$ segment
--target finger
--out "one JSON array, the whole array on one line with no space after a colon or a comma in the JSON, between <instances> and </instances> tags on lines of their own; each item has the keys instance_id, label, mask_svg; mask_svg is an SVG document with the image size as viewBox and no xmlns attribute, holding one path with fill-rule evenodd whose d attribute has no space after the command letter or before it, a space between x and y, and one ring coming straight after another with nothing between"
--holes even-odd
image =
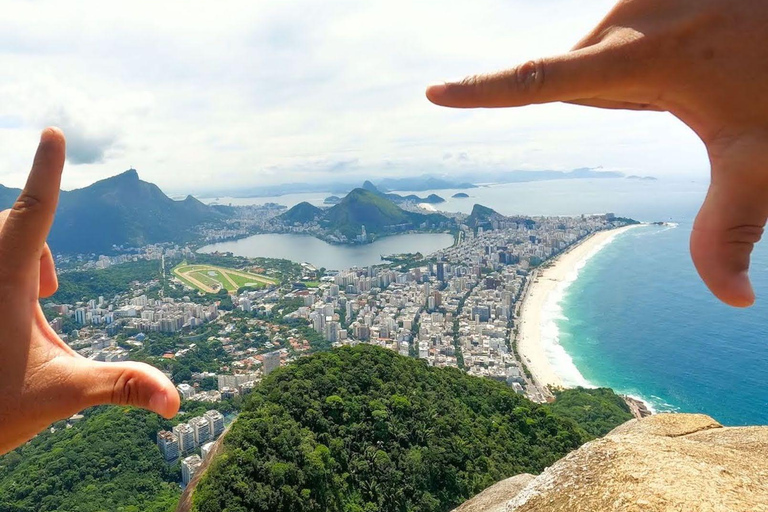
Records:
<instances>
[{"instance_id":1,"label":"finger","mask_svg":"<svg viewBox=\"0 0 768 512\"><path fill-rule=\"evenodd\" d=\"M748 275L751 253L754 246L761 238L768 214L768 189L764 186L756 186L752 180L746 181L737 176L724 180L713 181L703 205L695 221L690 242L691 255L696 268L701 277L714 295L727 304L738 307L748 307L754 303L755 297Z\"/></svg>"},{"instance_id":2,"label":"finger","mask_svg":"<svg viewBox=\"0 0 768 512\"><path fill-rule=\"evenodd\" d=\"M438 105L460 108L489 107L511 107L560 101L571 101L598 96L617 87L619 82L631 79L632 61L621 57L621 48L597 45L555 57L531 61L511 69L492 74L471 76L460 81L431 86L426 90L428 99Z\"/></svg>"},{"instance_id":3,"label":"finger","mask_svg":"<svg viewBox=\"0 0 768 512\"><path fill-rule=\"evenodd\" d=\"M69 383L76 388L76 394L84 398L86 406L107 404L120 405L130 405L150 410L167 418L173 417L178 411L180 403L179 395L172 383L161 371L149 365L135 362L113 363L104 363L84 359L71 362L75 367L71 373L73 382Z\"/></svg>"},{"instance_id":4,"label":"finger","mask_svg":"<svg viewBox=\"0 0 768 512\"><path fill-rule=\"evenodd\" d=\"M596 99L582 99L569 101L567 103L583 106L605 109L625 110L644 111L665 112L665 109L649 103L639 103L624 101L619 101Z\"/></svg>"},{"instance_id":5,"label":"finger","mask_svg":"<svg viewBox=\"0 0 768 512\"><path fill-rule=\"evenodd\" d=\"M40 272L39 295L42 298L46 298L52 296L58 290L58 283L54 260L48 244L44 244L43 253L40 260Z\"/></svg>"},{"instance_id":6,"label":"finger","mask_svg":"<svg viewBox=\"0 0 768 512\"><path fill-rule=\"evenodd\" d=\"M32 264L36 265L43 251L43 245L50 229L56 208L58 199L61 175L65 158L65 141L62 132L55 128L48 128L42 132L40 142L31 171L24 189L11 210L0 234L0 248L4 269L10 273L18 272Z\"/></svg>"}]
</instances>

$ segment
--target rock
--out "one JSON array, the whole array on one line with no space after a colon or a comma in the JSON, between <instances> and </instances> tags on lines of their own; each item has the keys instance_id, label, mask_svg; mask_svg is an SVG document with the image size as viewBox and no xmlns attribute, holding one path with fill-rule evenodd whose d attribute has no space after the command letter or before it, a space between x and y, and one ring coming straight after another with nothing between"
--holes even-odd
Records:
<instances>
[{"instance_id":1,"label":"rock","mask_svg":"<svg viewBox=\"0 0 768 512\"><path fill-rule=\"evenodd\" d=\"M497 483L476 496L471 500L458 507L454 512L505 512L506 504L510 496L516 495L532 481L535 477L529 474L520 474Z\"/></svg>"},{"instance_id":2,"label":"rock","mask_svg":"<svg viewBox=\"0 0 768 512\"><path fill-rule=\"evenodd\" d=\"M638 420L632 420L620 426L603 438L588 443L559 461L532 480L520 491L514 486L494 485L456 510L478 512L633 512L690 511L713 512L768 512L768 427L725 428L708 416L691 414L661 414ZM498 505L508 492L503 508Z\"/></svg>"}]
</instances>

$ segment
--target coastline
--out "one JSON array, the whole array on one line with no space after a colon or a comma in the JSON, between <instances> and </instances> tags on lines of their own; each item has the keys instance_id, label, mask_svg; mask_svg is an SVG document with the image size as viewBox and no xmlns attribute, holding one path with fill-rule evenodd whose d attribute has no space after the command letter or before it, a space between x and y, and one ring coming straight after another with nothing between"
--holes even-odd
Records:
<instances>
[{"instance_id":1,"label":"coastline","mask_svg":"<svg viewBox=\"0 0 768 512\"><path fill-rule=\"evenodd\" d=\"M530 277L530 283L523 298L520 314L521 321L517 338L517 349L535 384L540 388L562 388L590 385L583 378L564 349L557 342L557 333L549 332L556 328L545 313L557 307L562 291L574 281L579 270L588 260L611 242L617 236L639 225L632 225L605 231L600 231L591 235L547 263L546 267L534 271Z\"/></svg>"}]
</instances>

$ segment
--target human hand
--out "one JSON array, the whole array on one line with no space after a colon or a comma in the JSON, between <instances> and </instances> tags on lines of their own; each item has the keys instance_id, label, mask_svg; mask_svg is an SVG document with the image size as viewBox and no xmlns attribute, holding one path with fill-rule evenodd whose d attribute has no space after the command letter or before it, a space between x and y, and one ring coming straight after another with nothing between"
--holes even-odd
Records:
<instances>
[{"instance_id":1,"label":"human hand","mask_svg":"<svg viewBox=\"0 0 768 512\"><path fill-rule=\"evenodd\" d=\"M745 0L622 0L569 54L535 60L499 73L473 76L458 82L428 87L427 98L439 105L462 108L481 107L511 107L559 101L600 108L659 111L669 111L695 131L707 147L711 165L711 186L693 227L690 244L691 255L699 274L716 297L733 306L744 307L754 303L754 294L747 274L753 245L760 240L768 215L768 42L768 3Z\"/></svg>"},{"instance_id":2,"label":"human hand","mask_svg":"<svg viewBox=\"0 0 768 512\"><path fill-rule=\"evenodd\" d=\"M174 416L179 406L179 396L171 382L158 370L148 365L136 363L99 363L82 357L62 341L50 327L39 304L39 298L52 295L56 290L57 284L53 260L45 242L54 218L65 157L65 140L60 130L48 128L44 131L24 190L12 209L0 214L0 311L0 455L24 443L55 421L66 418L90 406L102 404L132 405L149 409L166 417Z\"/></svg>"}]
</instances>

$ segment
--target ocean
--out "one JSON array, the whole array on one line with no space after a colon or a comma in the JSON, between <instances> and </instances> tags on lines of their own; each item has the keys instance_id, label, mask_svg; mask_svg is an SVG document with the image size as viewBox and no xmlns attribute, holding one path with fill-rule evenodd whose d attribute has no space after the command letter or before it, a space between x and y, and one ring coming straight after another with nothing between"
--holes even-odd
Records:
<instances>
[{"instance_id":1,"label":"ocean","mask_svg":"<svg viewBox=\"0 0 768 512\"><path fill-rule=\"evenodd\" d=\"M752 279L758 298L755 307L741 311L721 304L708 292L696 273L689 256L688 239L693 220L707 189L705 181L639 181L623 179L597 180L566 180L502 185L466 190L469 199L450 199L437 207L444 210L469 212L477 202L507 215L573 215L610 212L644 221L664 221L676 223L676 227L640 227L618 236L584 263L568 286L563 286L545 307L546 324L543 335L547 342L560 347L555 369L570 385L606 386L647 401L655 411L702 412L727 425L768 424L768 239L753 254ZM460 190L418 191L423 197L433 192L447 198ZM304 196L290 198L290 202L308 199ZM315 202L324 194L312 194ZM279 204L282 198L269 198Z\"/></svg>"}]
</instances>

